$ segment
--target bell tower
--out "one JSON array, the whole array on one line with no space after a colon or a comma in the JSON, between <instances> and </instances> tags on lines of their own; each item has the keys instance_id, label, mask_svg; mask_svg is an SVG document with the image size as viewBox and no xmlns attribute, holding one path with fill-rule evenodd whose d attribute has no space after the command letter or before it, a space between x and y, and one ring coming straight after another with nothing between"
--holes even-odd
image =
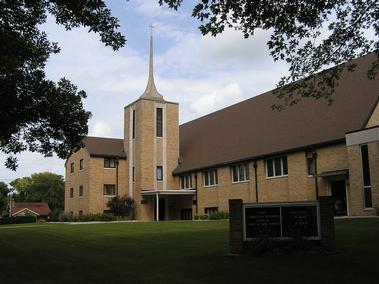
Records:
<instances>
[{"instance_id":1,"label":"bell tower","mask_svg":"<svg viewBox=\"0 0 379 284\"><path fill-rule=\"evenodd\" d=\"M179 155L179 132L178 109L178 103L166 101L158 91L155 85L154 76L153 45L153 35L151 26L148 80L146 88L143 94L135 101L124 108L124 148L127 154L128 172L128 193L135 201L137 219L150 220L154 220L154 200L143 198L141 192L154 190L158 191L163 190L178 189L178 183L173 177L172 172L176 168Z\"/></svg>"}]
</instances>

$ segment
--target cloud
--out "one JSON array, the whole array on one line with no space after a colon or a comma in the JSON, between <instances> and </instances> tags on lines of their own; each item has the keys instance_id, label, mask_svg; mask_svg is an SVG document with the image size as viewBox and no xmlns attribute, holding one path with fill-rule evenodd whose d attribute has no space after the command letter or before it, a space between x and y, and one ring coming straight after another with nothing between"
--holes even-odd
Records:
<instances>
[{"instance_id":1,"label":"cloud","mask_svg":"<svg viewBox=\"0 0 379 284\"><path fill-rule=\"evenodd\" d=\"M98 122L93 123L91 128L89 132L90 137L91 136L106 137L110 137L112 134L112 130L110 126L106 123L102 121L98 121Z\"/></svg>"}]
</instances>

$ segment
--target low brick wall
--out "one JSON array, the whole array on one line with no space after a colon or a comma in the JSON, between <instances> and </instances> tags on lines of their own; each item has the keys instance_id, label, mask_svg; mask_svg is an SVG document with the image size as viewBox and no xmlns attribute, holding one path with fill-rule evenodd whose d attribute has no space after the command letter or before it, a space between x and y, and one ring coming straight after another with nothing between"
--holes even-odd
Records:
<instances>
[{"instance_id":1,"label":"low brick wall","mask_svg":"<svg viewBox=\"0 0 379 284\"><path fill-rule=\"evenodd\" d=\"M229 202L229 246L231 254L238 255L245 254L244 248L243 227L246 224L243 224L243 203L242 199L230 199ZM335 231L334 224L333 205L333 201L332 197L327 196L323 196L319 198L320 221L320 229L321 241L316 241L319 243L328 251L333 251L336 249L335 242Z\"/></svg>"}]
</instances>

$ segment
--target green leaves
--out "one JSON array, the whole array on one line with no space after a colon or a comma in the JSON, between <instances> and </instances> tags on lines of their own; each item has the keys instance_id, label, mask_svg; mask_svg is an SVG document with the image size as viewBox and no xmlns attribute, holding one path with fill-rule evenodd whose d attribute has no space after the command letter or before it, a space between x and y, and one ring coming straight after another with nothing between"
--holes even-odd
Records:
<instances>
[{"instance_id":1,"label":"green leaves","mask_svg":"<svg viewBox=\"0 0 379 284\"><path fill-rule=\"evenodd\" d=\"M194 5L192 16L199 19L202 23L199 28L204 35L209 34L215 36L223 32L225 28L234 28L242 33L245 38L253 35L256 29L262 29L271 31L271 37L267 43L270 53L274 60L284 60L290 64L288 75L284 76L278 84L277 96L281 99L278 105L272 107L281 109L297 103L303 97L323 98L332 103L332 96L342 70L353 71L346 62L370 52L376 52L378 56L368 71L368 76L371 80L379 70L379 0L315 0L309 1L225 0L203 0ZM159 0L160 4L166 3L170 7L176 9L183 1L173 0ZM332 65L340 65L322 75L323 80L315 80L315 74ZM370 33L375 33L374 38L368 38Z\"/></svg>"},{"instance_id":2,"label":"green leaves","mask_svg":"<svg viewBox=\"0 0 379 284\"><path fill-rule=\"evenodd\" d=\"M55 16L57 23L63 25L68 29L81 26L88 27L91 31L99 33L102 41L116 50L123 46L127 40L117 30L119 26L117 19L111 16L110 11L102 1L84 0L77 1L61 0L40 1L36 0L6 0L0 2L0 96L0 150L9 155L6 161L5 166L13 170L17 169L17 159L15 155L26 150L40 153L48 157L55 153L64 160L73 151L81 147L81 140L88 132L87 122L90 117L90 112L84 110L82 100L87 94L83 91L77 91L77 87L64 77L57 83L46 79L44 70L46 62L52 52L57 54L60 50L57 44L48 40L47 35L39 30L39 25L45 23L48 11Z\"/></svg>"}]
</instances>

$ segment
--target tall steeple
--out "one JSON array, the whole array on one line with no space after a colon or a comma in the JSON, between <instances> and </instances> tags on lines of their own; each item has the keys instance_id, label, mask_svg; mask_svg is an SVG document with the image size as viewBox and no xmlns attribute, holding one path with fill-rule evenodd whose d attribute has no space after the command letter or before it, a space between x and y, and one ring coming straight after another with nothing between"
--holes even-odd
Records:
<instances>
[{"instance_id":1,"label":"tall steeple","mask_svg":"<svg viewBox=\"0 0 379 284\"><path fill-rule=\"evenodd\" d=\"M150 50L149 67L149 71L148 80L146 88L144 92L141 96L140 98L148 98L153 99L164 100L163 97L158 91L155 85L154 79L153 56L153 25L150 25L151 30L150 43Z\"/></svg>"}]
</instances>

